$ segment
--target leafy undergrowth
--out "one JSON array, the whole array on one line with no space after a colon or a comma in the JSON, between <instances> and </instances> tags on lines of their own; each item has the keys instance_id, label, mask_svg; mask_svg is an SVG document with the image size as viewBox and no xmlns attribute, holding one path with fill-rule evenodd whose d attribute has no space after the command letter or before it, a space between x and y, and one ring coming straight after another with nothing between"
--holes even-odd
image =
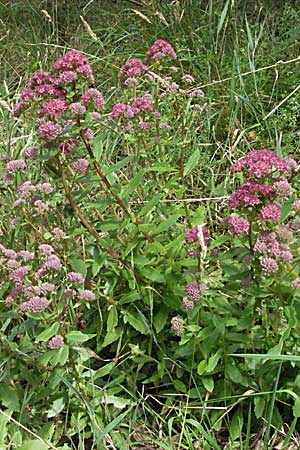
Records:
<instances>
[{"instance_id":1,"label":"leafy undergrowth","mask_svg":"<svg viewBox=\"0 0 300 450\"><path fill-rule=\"evenodd\" d=\"M300 296L299 251L300 210L297 129L298 94L294 69L297 64L298 30L291 36L288 21L299 14L291 1L286 7L266 5L253 11L243 2L186 2L140 2L144 7L111 3L100 21L86 3L81 5L82 19L76 13L61 15L58 4L48 11L45 4L42 19L27 38L22 30L35 22L40 7L32 2L32 12L12 8L10 21L2 24L6 32L14 23L19 45L9 61L9 45L3 45L4 75L1 103L3 119L0 194L0 321L1 325L0 448L17 449L221 449L299 449L298 431L300 410L299 345ZM31 45L35 51L22 58ZM78 30L78 20L83 24L85 32Z\"/></svg>"}]
</instances>

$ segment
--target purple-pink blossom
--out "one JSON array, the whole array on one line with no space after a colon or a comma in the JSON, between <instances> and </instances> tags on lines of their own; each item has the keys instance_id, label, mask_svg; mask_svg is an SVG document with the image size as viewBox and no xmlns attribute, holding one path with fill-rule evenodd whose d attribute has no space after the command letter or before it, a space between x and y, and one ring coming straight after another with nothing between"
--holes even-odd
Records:
<instances>
[{"instance_id":1,"label":"purple-pink blossom","mask_svg":"<svg viewBox=\"0 0 300 450\"><path fill-rule=\"evenodd\" d=\"M175 335L179 337L182 335L183 331L183 320L180 316L176 316L171 319L171 330Z\"/></svg>"},{"instance_id":2,"label":"purple-pink blossom","mask_svg":"<svg viewBox=\"0 0 300 450\"><path fill-rule=\"evenodd\" d=\"M99 109L103 109L105 105L105 101L103 96L98 90L93 88L88 88L84 93L81 98L81 101L85 104L89 104L87 103L91 102Z\"/></svg>"},{"instance_id":3,"label":"purple-pink blossom","mask_svg":"<svg viewBox=\"0 0 300 450\"><path fill-rule=\"evenodd\" d=\"M197 281L193 281L188 283L187 284L185 290L186 296L190 297L193 301L198 301L200 298L200 294L198 285Z\"/></svg>"},{"instance_id":4,"label":"purple-pink blossom","mask_svg":"<svg viewBox=\"0 0 300 450\"><path fill-rule=\"evenodd\" d=\"M43 312L49 305L50 303L51 302L44 297L37 296L34 296L29 300L22 303L19 308L19 315L23 315L24 312L37 313Z\"/></svg>"},{"instance_id":5,"label":"purple-pink blossom","mask_svg":"<svg viewBox=\"0 0 300 450\"><path fill-rule=\"evenodd\" d=\"M161 39L157 39L147 52L146 55L145 62L149 61L150 60L158 60L163 58L166 56L168 56L174 59L176 58L176 54L171 44Z\"/></svg>"},{"instance_id":6,"label":"purple-pink blossom","mask_svg":"<svg viewBox=\"0 0 300 450\"><path fill-rule=\"evenodd\" d=\"M86 108L84 104L80 102L74 102L69 105L69 109L70 109L72 115L77 116L75 115L81 114L86 112Z\"/></svg>"},{"instance_id":7,"label":"purple-pink blossom","mask_svg":"<svg viewBox=\"0 0 300 450\"><path fill-rule=\"evenodd\" d=\"M86 77L92 82L94 82L94 77L87 57L83 54L76 50L71 50L67 52L66 51L65 55L60 58L55 62L53 66L55 70L61 72L70 71L74 71L78 74L84 75Z\"/></svg>"},{"instance_id":8,"label":"purple-pink blossom","mask_svg":"<svg viewBox=\"0 0 300 450\"><path fill-rule=\"evenodd\" d=\"M261 197L269 196L273 197L273 187L269 185L259 183L255 181L249 180L251 181L247 181L240 186L237 191L230 196L229 201L229 207L232 209L240 207L255 206L261 202Z\"/></svg>"},{"instance_id":9,"label":"purple-pink blossom","mask_svg":"<svg viewBox=\"0 0 300 450\"><path fill-rule=\"evenodd\" d=\"M69 272L67 275L67 280L69 281L78 283L83 284L85 280L83 276L80 273L76 272Z\"/></svg>"},{"instance_id":10,"label":"purple-pink blossom","mask_svg":"<svg viewBox=\"0 0 300 450\"><path fill-rule=\"evenodd\" d=\"M120 73L120 81L122 81L123 82L129 78L133 78L142 73L148 70L147 66L139 59L137 58L132 58L122 66Z\"/></svg>"},{"instance_id":11,"label":"purple-pink blossom","mask_svg":"<svg viewBox=\"0 0 300 450\"><path fill-rule=\"evenodd\" d=\"M78 292L78 298L82 300L87 300L92 301L96 299L96 298L95 294L92 291L88 290L82 290Z\"/></svg>"},{"instance_id":12,"label":"purple-pink blossom","mask_svg":"<svg viewBox=\"0 0 300 450\"><path fill-rule=\"evenodd\" d=\"M277 272L279 269L278 262L277 264L276 260L270 257L263 257L260 262L263 272L266 272L264 273L269 274Z\"/></svg>"},{"instance_id":13,"label":"purple-pink blossom","mask_svg":"<svg viewBox=\"0 0 300 450\"><path fill-rule=\"evenodd\" d=\"M63 112L68 109L68 106L64 100L58 99L51 99L47 102L42 104L42 112L51 118L56 118L60 117Z\"/></svg>"},{"instance_id":14,"label":"purple-pink blossom","mask_svg":"<svg viewBox=\"0 0 300 450\"><path fill-rule=\"evenodd\" d=\"M86 173L88 169L89 163L86 159L82 158L80 158L71 163L71 167L74 171L81 174L85 174Z\"/></svg>"},{"instance_id":15,"label":"purple-pink blossom","mask_svg":"<svg viewBox=\"0 0 300 450\"><path fill-rule=\"evenodd\" d=\"M281 215L281 211L280 207L274 204L268 204L261 209L259 217L260 220L270 220L275 223L279 220Z\"/></svg>"},{"instance_id":16,"label":"purple-pink blossom","mask_svg":"<svg viewBox=\"0 0 300 450\"><path fill-rule=\"evenodd\" d=\"M59 335L57 335L53 337L48 341L47 347L52 350L54 349L61 348L64 344L64 340L63 336Z\"/></svg>"},{"instance_id":17,"label":"purple-pink blossom","mask_svg":"<svg viewBox=\"0 0 300 450\"><path fill-rule=\"evenodd\" d=\"M41 124L37 131L39 136L44 139L51 141L55 140L62 132L62 130L61 126L57 123L50 121L48 121L42 124Z\"/></svg>"},{"instance_id":18,"label":"purple-pink blossom","mask_svg":"<svg viewBox=\"0 0 300 450\"><path fill-rule=\"evenodd\" d=\"M244 169L247 169L249 175L254 176L257 178L261 178L265 175L270 175L275 169L282 173L290 173L291 169L291 164L288 158L283 159L273 151L266 149L262 149L249 152L245 157L235 163L232 168L233 172L239 172Z\"/></svg>"},{"instance_id":19,"label":"purple-pink blossom","mask_svg":"<svg viewBox=\"0 0 300 450\"><path fill-rule=\"evenodd\" d=\"M7 163L5 169L8 174L12 174L19 170L24 172L26 169L26 164L25 160L19 159L17 160L12 160Z\"/></svg>"},{"instance_id":20,"label":"purple-pink blossom","mask_svg":"<svg viewBox=\"0 0 300 450\"><path fill-rule=\"evenodd\" d=\"M239 216L230 216L223 219L223 226L229 226L233 234L246 233L248 233L250 225L248 221L245 219Z\"/></svg>"}]
</instances>

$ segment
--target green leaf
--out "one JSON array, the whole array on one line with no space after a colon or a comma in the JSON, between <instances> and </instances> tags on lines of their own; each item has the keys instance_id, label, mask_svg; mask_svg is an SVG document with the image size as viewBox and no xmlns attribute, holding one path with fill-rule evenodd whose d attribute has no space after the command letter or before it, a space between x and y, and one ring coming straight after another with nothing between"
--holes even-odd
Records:
<instances>
[{"instance_id":1,"label":"green leaf","mask_svg":"<svg viewBox=\"0 0 300 450\"><path fill-rule=\"evenodd\" d=\"M123 199L127 199L137 188L141 183L143 179L144 175L144 170L140 170L127 184L126 187L121 190L121 198Z\"/></svg>"},{"instance_id":2,"label":"green leaf","mask_svg":"<svg viewBox=\"0 0 300 450\"><path fill-rule=\"evenodd\" d=\"M184 175L185 177L195 168L198 163L200 156L200 152L197 148L189 158L184 168Z\"/></svg>"},{"instance_id":3,"label":"green leaf","mask_svg":"<svg viewBox=\"0 0 300 450\"><path fill-rule=\"evenodd\" d=\"M231 438L233 441L239 438L242 434L243 420L243 416L239 408L234 414L231 421L230 426L230 430L229 428Z\"/></svg>"},{"instance_id":4,"label":"green leaf","mask_svg":"<svg viewBox=\"0 0 300 450\"><path fill-rule=\"evenodd\" d=\"M137 217L144 217L156 207L157 207L162 196L162 194L157 194L148 201L146 203L144 207L138 212Z\"/></svg>"},{"instance_id":5,"label":"green leaf","mask_svg":"<svg viewBox=\"0 0 300 450\"><path fill-rule=\"evenodd\" d=\"M108 345L118 339L120 335L120 330L116 331L116 328L118 324L118 311L116 306L115 305L111 305L109 309L109 311L107 319L107 330L102 347L104 347Z\"/></svg>"},{"instance_id":6,"label":"green leaf","mask_svg":"<svg viewBox=\"0 0 300 450\"><path fill-rule=\"evenodd\" d=\"M10 422L10 418L13 412L12 410L6 410L1 413L0 411L0 446L4 445L8 434L8 431L7 424L11 423Z\"/></svg>"},{"instance_id":7,"label":"green leaf","mask_svg":"<svg viewBox=\"0 0 300 450\"><path fill-rule=\"evenodd\" d=\"M72 258L71 262L71 266L74 271L78 272L84 277L86 277L87 271L87 269L85 261L76 258Z\"/></svg>"},{"instance_id":8,"label":"green leaf","mask_svg":"<svg viewBox=\"0 0 300 450\"><path fill-rule=\"evenodd\" d=\"M215 354L208 359L207 367L206 369L206 373L213 372L216 367L218 363L222 353L222 349L219 349Z\"/></svg>"},{"instance_id":9,"label":"green leaf","mask_svg":"<svg viewBox=\"0 0 300 450\"><path fill-rule=\"evenodd\" d=\"M23 443L19 448L18 446L18 450L47 450L50 448L46 443L41 440L27 440L23 442Z\"/></svg>"},{"instance_id":10,"label":"green leaf","mask_svg":"<svg viewBox=\"0 0 300 450\"><path fill-rule=\"evenodd\" d=\"M217 34L219 34L222 29L226 16L229 4L229 0L227 0L227 1L224 7L220 16L220 17L217 28Z\"/></svg>"},{"instance_id":11,"label":"green leaf","mask_svg":"<svg viewBox=\"0 0 300 450\"><path fill-rule=\"evenodd\" d=\"M207 361L205 359L201 361L198 366L197 369L198 374L201 376L205 373L207 365Z\"/></svg>"},{"instance_id":12,"label":"green leaf","mask_svg":"<svg viewBox=\"0 0 300 450\"><path fill-rule=\"evenodd\" d=\"M161 233L166 230L167 230L175 223L176 223L181 214L182 213L178 213L169 217L165 220L157 227L153 230L153 234L157 234Z\"/></svg>"},{"instance_id":13,"label":"green leaf","mask_svg":"<svg viewBox=\"0 0 300 450\"><path fill-rule=\"evenodd\" d=\"M213 392L214 386L214 382L213 377L209 376L207 377L202 377L201 380L205 388L208 392Z\"/></svg>"},{"instance_id":14,"label":"green leaf","mask_svg":"<svg viewBox=\"0 0 300 450\"><path fill-rule=\"evenodd\" d=\"M42 332L36 337L36 342L43 342L47 341L52 337L58 333L59 327L59 323L55 322L57 323L53 323L50 327L46 329Z\"/></svg>"},{"instance_id":15,"label":"green leaf","mask_svg":"<svg viewBox=\"0 0 300 450\"><path fill-rule=\"evenodd\" d=\"M176 391L184 393L186 393L187 390L186 385L186 384L181 381L182 380L176 379L174 381L173 379L173 384L176 390Z\"/></svg>"},{"instance_id":16,"label":"green leaf","mask_svg":"<svg viewBox=\"0 0 300 450\"><path fill-rule=\"evenodd\" d=\"M162 331L166 324L168 317L168 308L164 307L166 306L161 306L159 310L155 315L153 321L153 323L157 333L158 333L161 331Z\"/></svg>"},{"instance_id":17,"label":"green leaf","mask_svg":"<svg viewBox=\"0 0 300 450\"><path fill-rule=\"evenodd\" d=\"M69 347L66 345L64 345L64 346L60 348L55 350L51 350L51 353L53 353L53 355L51 358L50 362L54 365L60 364L61 366L65 365L68 359L69 353Z\"/></svg>"},{"instance_id":18,"label":"green leaf","mask_svg":"<svg viewBox=\"0 0 300 450\"><path fill-rule=\"evenodd\" d=\"M128 323L135 329L141 333L145 335L149 335L150 331L145 318L141 312L125 312L124 315L123 320L124 318L124 323Z\"/></svg>"},{"instance_id":19,"label":"green leaf","mask_svg":"<svg viewBox=\"0 0 300 450\"><path fill-rule=\"evenodd\" d=\"M130 155L113 165L105 168L103 170L104 174L107 176L119 170L129 163L134 157L133 155Z\"/></svg>"},{"instance_id":20,"label":"green leaf","mask_svg":"<svg viewBox=\"0 0 300 450\"><path fill-rule=\"evenodd\" d=\"M20 404L19 399L16 392L16 389L11 386L10 384L6 383L1 383L0 386L0 402L9 409L13 411L20 411Z\"/></svg>"},{"instance_id":21,"label":"green leaf","mask_svg":"<svg viewBox=\"0 0 300 450\"><path fill-rule=\"evenodd\" d=\"M144 267L140 270L142 275L146 278L154 282L163 283L167 282L166 281L165 278L161 273L156 270Z\"/></svg>"},{"instance_id":22,"label":"green leaf","mask_svg":"<svg viewBox=\"0 0 300 450\"><path fill-rule=\"evenodd\" d=\"M263 396L255 396L254 399L254 412L257 419L261 418L263 415L265 407L265 400Z\"/></svg>"},{"instance_id":23,"label":"green leaf","mask_svg":"<svg viewBox=\"0 0 300 450\"><path fill-rule=\"evenodd\" d=\"M122 409L127 406L131 404L130 400L119 397L114 396L110 395L105 395L100 401L100 403L105 404L111 404L117 408L120 409Z\"/></svg>"},{"instance_id":24,"label":"green leaf","mask_svg":"<svg viewBox=\"0 0 300 450\"><path fill-rule=\"evenodd\" d=\"M69 345L75 345L89 340L96 336L96 334L86 334L79 331L70 331L66 336L67 341L71 344Z\"/></svg>"},{"instance_id":25,"label":"green leaf","mask_svg":"<svg viewBox=\"0 0 300 450\"><path fill-rule=\"evenodd\" d=\"M93 379L94 381L105 376L109 374L115 366L115 363L113 362L111 362L98 369L94 375Z\"/></svg>"},{"instance_id":26,"label":"green leaf","mask_svg":"<svg viewBox=\"0 0 300 450\"><path fill-rule=\"evenodd\" d=\"M59 415L63 410L65 406L65 399L66 398L62 397L57 399L52 403L52 405L48 411L47 416L49 418L55 417Z\"/></svg>"}]
</instances>

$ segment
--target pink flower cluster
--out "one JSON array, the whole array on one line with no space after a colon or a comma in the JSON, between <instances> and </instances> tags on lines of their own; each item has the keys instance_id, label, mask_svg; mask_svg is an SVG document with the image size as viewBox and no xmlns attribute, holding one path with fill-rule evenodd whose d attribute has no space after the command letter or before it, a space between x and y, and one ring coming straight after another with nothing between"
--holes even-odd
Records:
<instances>
[{"instance_id":1,"label":"pink flower cluster","mask_svg":"<svg viewBox=\"0 0 300 450\"><path fill-rule=\"evenodd\" d=\"M125 83L127 79L131 79L148 70L147 66L139 59L137 58L131 58L128 62L123 65L121 69L119 79L120 77L120 81Z\"/></svg>"},{"instance_id":2,"label":"pink flower cluster","mask_svg":"<svg viewBox=\"0 0 300 450\"><path fill-rule=\"evenodd\" d=\"M157 39L147 52L146 55L145 62L149 61L150 60L159 60L167 56L171 57L172 59L176 59L176 54L171 44L161 39Z\"/></svg>"},{"instance_id":3,"label":"pink flower cluster","mask_svg":"<svg viewBox=\"0 0 300 450\"><path fill-rule=\"evenodd\" d=\"M291 249L289 245L285 240L290 242L292 238L292 232L288 229L287 225L279 225L275 231L266 231L262 232L259 238L256 242L253 248L254 251L262 255L261 264L262 266L262 261L267 261L267 264L270 259L275 260L278 266L278 262L283 261L291 262L293 259L293 255ZM273 264L274 268L276 266Z\"/></svg>"},{"instance_id":4,"label":"pink flower cluster","mask_svg":"<svg viewBox=\"0 0 300 450\"><path fill-rule=\"evenodd\" d=\"M61 348L64 344L64 340L63 336L59 335L56 335L48 341L47 347L52 350L54 349Z\"/></svg>"},{"instance_id":5,"label":"pink flower cluster","mask_svg":"<svg viewBox=\"0 0 300 450\"><path fill-rule=\"evenodd\" d=\"M111 115L112 119L116 119L120 116L124 116L126 118L133 118L140 113L143 113L147 111L153 111L153 107L154 107L152 99L148 96L144 96L136 99L133 105L122 103L114 104Z\"/></svg>"},{"instance_id":6,"label":"pink flower cluster","mask_svg":"<svg viewBox=\"0 0 300 450\"><path fill-rule=\"evenodd\" d=\"M252 151L248 153L245 157L238 161L233 165L233 172L239 172L245 169L247 170L249 175L257 178L261 178L266 175L272 174L276 170L281 173L286 174L290 173L291 169L295 169L295 161L288 158L283 159L278 155L272 151L267 149L262 149L260 150Z\"/></svg>"},{"instance_id":7,"label":"pink flower cluster","mask_svg":"<svg viewBox=\"0 0 300 450\"><path fill-rule=\"evenodd\" d=\"M261 201L261 197L269 196L273 196L273 187L269 185L260 183L256 181L247 181L241 185L236 192L231 195L229 199L229 207L233 209L235 208L242 207L253 206L259 204Z\"/></svg>"},{"instance_id":8,"label":"pink flower cluster","mask_svg":"<svg viewBox=\"0 0 300 450\"><path fill-rule=\"evenodd\" d=\"M190 243L197 242L199 243L199 233L202 233L204 240L205 245L209 247L210 241L210 233L207 227L203 226L195 226L197 227L193 227L186 232L185 234L185 238L186 242Z\"/></svg>"},{"instance_id":9,"label":"pink flower cluster","mask_svg":"<svg viewBox=\"0 0 300 450\"><path fill-rule=\"evenodd\" d=\"M260 212L259 219L262 220L270 220L275 223L280 219L281 214L281 210L279 206L270 203L262 208Z\"/></svg>"},{"instance_id":10,"label":"pink flower cluster","mask_svg":"<svg viewBox=\"0 0 300 450\"><path fill-rule=\"evenodd\" d=\"M47 102L43 103L42 108L42 113L43 113L51 118L56 118L60 117L63 112L68 109L68 106L65 100L57 99L51 99Z\"/></svg>"},{"instance_id":11,"label":"pink flower cluster","mask_svg":"<svg viewBox=\"0 0 300 450\"><path fill-rule=\"evenodd\" d=\"M233 234L246 233L248 233L250 225L248 221L245 219L239 216L229 216L223 219L223 226L227 227L231 227L230 228Z\"/></svg>"},{"instance_id":12,"label":"pink flower cluster","mask_svg":"<svg viewBox=\"0 0 300 450\"><path fill-rule=\"evenodd\" d=\"M65 79L69 81L71 76L70 71L72 71L78 76L82 75L89 79L90 82L94 83L94 78L88 59L85 55L78 51L74 50L69 50L64 56L60 58L55 62L53 66L55 71L60 72L61 74L60 80ZM62 79L62 73L63 75L65 71L67 73Z\"/></svg>"},{"instance_id":13,"label":"pink flower cluster","mask_svg":"<svg viewBox=\"0 0 300 450\"><path fill-rule=\"evenodd\" d=\"M89 89L87 89L83 95L82 94L81 101L85 104L89 104L87 103L91 102L95 105L97 109L103 109L105 105L105 101L103 96L97 89L91 88Z\"/></svg>"},{"instance_id":14,"label":"pink flower cluster","mask_svg":"<svg viewBox=\"0 0 300 450\"><path fill-rule=\"evenodd\" d=\"M49 141L53 141L59 137L57 136L61 136L62 130L61 126L57 123L50 121L48 121L44 123L38 128L38 134L40 137Z\"/></svg>"}]
</instances>

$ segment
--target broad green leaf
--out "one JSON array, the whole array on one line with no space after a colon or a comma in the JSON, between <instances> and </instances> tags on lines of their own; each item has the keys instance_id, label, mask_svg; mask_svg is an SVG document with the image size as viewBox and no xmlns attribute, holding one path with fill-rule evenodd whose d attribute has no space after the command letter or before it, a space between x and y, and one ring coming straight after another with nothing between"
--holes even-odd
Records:
<instances>
[{"instance_id":1,"label":"broad green leaf","mask_svg":"<svg viewBox=\"0 0 300 450\"><path fill-rule=\"evenodd\" d=\"M206 370L207 365L207 361L205 359L203 360L198 364L197 371L200 376L204 374Z\"/></svg>"},{"instance_id":2,"label":"broad green leaf","mask_svg":"<svg viewBox=\"0 0 300 450\"><path fill-rule=\"evenodd\" d=\"M43 342L47 341L52 337L57 334L58 334L59 327L59 323L55 322L57 323L53 323L50 327L46 329L42 332L36 337L36 342Z\"/></svg>"},{"instance_id":3,"label":"broad green leaf","mask_svg":"<svg viewBox=\"0 0 300 450\"><path fill-rule=\"evenodd\" d=\"M153 233L156 234L162 233L164 231L168 229L177 222L178 219L181 214L180 212L169 217L165 220L157 227L153 230Z\"/></svg>"},{"instance_id":4,"label":"broad green leaf","mask_svg":"<svg viewBox=\"0 0 300 450\"><path fill-rule=\"evenodd\" d=\"M146 278L154 282L160 283L164 283L166 282L165 277L161 273L156 270L144 267L140 270L142 275Z\"/></svg>"},{"instance_id":5,"label":"broad green leaf","mask_svg":"<svg viewBox=\"0 0 300 450\"><path fill-rule=\"evenodd\" d=\"M243 416L239 408L234 414L231 420L230 427L229 432L230 430L230 434L232 441L233 441L237 439L241 436L242 432L243 422Z\"/></svg>"},{"instance_id":6,"label":"broad green leaf","mask_svg":"<svg viewBox=\"0 0 300 450\"><path fill-rule=\"evenodd\" d=\"M201 379L202 382L206 390L210 392L213 392L214 386L214 382L213 377L210 376L206 377L204 375Z\"/></svg>"},{"instance_id":7,"label":"broad green leaf","mask_svg":"<svg viewBox=\"0 0 300 450\"><path fill-rule=\"evenodd\" d=\"M6 438L8 434L7 424L11 423L10 422L10 418L13 412L12 410L6 410L1 413L0 411L0 446L4 445L5 443Z\"/></svg>"},{"instance_id":8,"label":"broad green leaf","mask_svg":"<svg viewBox=\"0 0 300 450\"><path fill-rule=\"evenodd\" d=\"M260 395L261 396L255 396L254 399L254 412L257 419L261 418L263 415L265 407L265 402L266 404L264 397Z\"/></svg>"},{"instance_id":9,"label":"broad green leaf","mask_svg":"<svg viewBox=\"0 0 300 450\"><path fill-rule=\"evenodd\" d=\"M49 418L58 416L63 410L65 406L66 402L64 397L63 397L56 399L52 404L49 410L48 409L47 417Z\"/></svg>"},{"instance_id":10,"label":"broad green leaf","mask_svg":"<svg viewBox=\"0 0 300 450\"><path fill-rule=\"evenodd\" d=\"M73 270L80 273L83 277L86 277L87 271L87 267L85 261L81 259L76 258L72 258L71 261L71 265Z\"/></svg>"},{"instance_id":11,"label":"broad green leaf","mask_svg":"<svg viewBox=\"0 0 300 450\"><path fill-rule=\"evenodd\" d=\"M189 158L184 168L184 175L185 177L197 166L200 156L200 152L197 148Z\"/></svg>"},{"instance_id":12,"label":"broad green leaf","mask_svg":"<svg viewBox=\"0 0 300 450\"><path fill-rule=\"evenodd\" d=\"M111 305L109 311L107 319L107 330L102 347L104 347L108 345L118 339L120 335L120 330L115 331L118 324L118 311L116 306L115 305Z\"/></svg>"},{"instance_id":13,"label":"broad green leaf","mask_svg":"<svg viewBox=\"0 0 300 450\"><path fill-rule=\"evenodd\" d=\"M102 345L102 349L103 348L109 345L113 342L120 338L121 333L121 329L119 328L114 328L114 329L106 334L104 341Z\"/></svg>"},{"instance_id":14,"label":"broad green leaf","mask_svg":"<svg viewBox=\"0 0 300 450\"><path fill-rule=\"evenodd\" d=\"M127 322L135 329L141 333L145 335L147 335L150 333L149 326L148 326L146 321L142 314L137 312L127 312L127 310L124 314L124 323L126 324Z\"/></svg>"},{"instance_id":15,"label":"broad green leaf","mask_svg":"<svg viewBox=\"0 0 300 450\"><path fill-rule=\"evenodd\" d=\"M60 364L61 366L65 365L68 359L69 353L69 347L66 345L64 345L64 346L60 348L55 350L51 350L52 353L53 351L53 355L51 359L51 363L54 365Z\"/></svg>"},{"instance_id":16,"label":"broad green leaf","mask_svg":"<svg viewBox=\"0 0 300 450\"><path fill-rule=\"evenodd\" d=\"M222 353L222 351L220 348L215 354L208 359L207 367L206 369L206 373L213 372L216 367L218 363Z\"/></svg>"},{"instance_id":17,"label":"broad green leaf","mask_svg":"<svg viewBox=\"0 0 300 450\"><path fill-rule=\"evenodd\" d=\"M155 315L153 321L156 332L158 333L163 330L165 326L168 319L168 308L164 307L166 306L161 306L159 310Z\"/></svg>"},{"instance_id":18,"label":"broad green leaf","mask_svg":"<svg viewBox=\"0 0 300 450\"><path fill-rule=\"evenodd\" d=\"M67 341L71 344L69 345L75 345L89 340L96 336L96 334L86 334L79 331L70 331L66 336Z\"/></svg>"},{"instance_id":19,"label":"broad green leaf","mask_svg":"<svg viewBox=\"0 0 300 450\"><path fill-rule=\"evenodd\" d=\"M137 188L141 183L144 177L144 171L142 170L140 170L127 184L121 191L121 198L123 199L127 199Z\"/></svg>"},{"instance_id":20,"label":"broad green leaf","mask_svg":"<svg viewBox=\"0 0 300 450\"><path fill-rule=\"evenodd\" d=\"M16 389L11 386L10 384L2 382L0 385L0 403L1 403L9 409L13 411L20 411L20 404L19 399L16 392Z\"/></svg>"},{"instance_id":21,"label":"broad green leaf","mask_svg":"<svg viewBox=\"0 0 300 450\"><path fill-rule=\"evenodd\" d=\"M134 157L133 155L130 155L125 158L111 166L107 167L103 169L104 174L107 176L119 170L129 163Z\"/></svg>"},{"instance_id":22,"label":"broad green leaf","mask_svg":"<svg viewBox=\"0 0 300 450\"><path fill-rule=\"evenodd\" d=\"M19 448L18 446L18 450L47 450L50 448L44 441L35 439L36 440L28 440L24 441L22 445Z\"/></svg>"},{"instance_id":23,"label":"broad green leaf","mask_svg":"<svg viewBox=\"0 0 300 450\"><path fill-rule=\"evenodd\" d=\"M115 366L115 363L113 362L111 362L98 369L96 372L93 377L94 381L105 376L109 374Z\"/></svg>"},{"instance_id":24,"label":"broad green leaf","mask_svg":"<svg viewBox=\"0 0 300 450\"><path fill-rule=\"evenodd\" d=\"M181 381L182 380L176 379L174 381L173 379L173 384L176 390L176 391L184 393L186 393L187 389L187 388L186 384Z\"/></svg>"},{"instance_id":25,"label":"broad green leaf","mask_svg":"<svg viewBox=\"0 0 300 450\"><path fill-rule=\"evenodd\" d=\"M158 194L154 196L149 201L148 200L139 212L138 211L137 217L144 217L156 207L157 207L162 196L162 194Z\"/></svg>"},{"instance_id":26,"label":"broad green leaf","mask_svg":"<svg viewBox=\"0 0 300 450\"><path fill-rule=\"evenodd\" d=\"M117 408L118 409L122 409L127 406L131 404L130 400L119 397L114 396L110 395L105 395L100 401L100 403L105 404L111 404Z\"/></svg>"}]
</instances>

